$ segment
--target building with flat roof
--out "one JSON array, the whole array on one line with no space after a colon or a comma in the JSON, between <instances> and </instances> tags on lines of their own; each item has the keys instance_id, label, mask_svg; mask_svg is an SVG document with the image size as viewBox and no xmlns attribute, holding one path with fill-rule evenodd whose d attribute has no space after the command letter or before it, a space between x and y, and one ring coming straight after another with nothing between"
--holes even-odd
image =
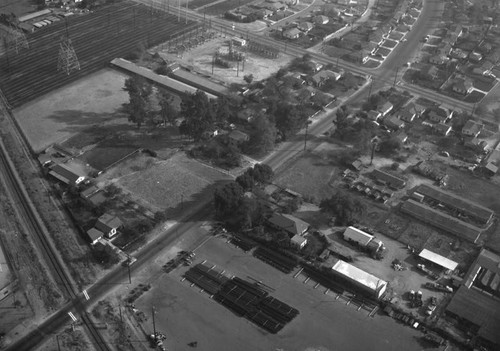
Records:
<instances>
[{"instance_id":1,"label":"building with flat roof","mask_svg":"<svg viewBox=\"0 0 500 351\"><path fill-rule=\"evenodd\" d=\"M419 257L423 259L433 263L449 271L454 271L458 265L458 263L438 254L426 249L424 249L420 252Z\"/></svg>"},{"instance_id":2,"label":"building with flat roof","mask_svg":"<svg viewBox=\"0 0 500 351\"><path fill-rule=\"evenodd\" d=\"M338 260L332 268L334 272L346 278L359 287L373 295L377 298L381 297L387 288L387 282L352 265L344 261Z\"/></svg>"}]
</instances>

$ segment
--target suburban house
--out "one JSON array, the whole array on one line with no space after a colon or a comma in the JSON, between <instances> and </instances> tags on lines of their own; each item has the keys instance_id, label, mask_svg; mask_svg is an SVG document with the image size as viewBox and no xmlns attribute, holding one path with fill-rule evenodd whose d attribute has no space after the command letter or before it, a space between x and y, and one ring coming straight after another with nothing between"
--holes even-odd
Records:
<instances>
[{"instance_id":1,"label":"suburban house","mask_svg":"<svg viewBox=\"0 0 500 351\"><path fill-rule=\"evenodd\" d=\"M469 94L473 89L473 85L470 79L464 78L466 79L459 78L455 80L455 82L452 87L452 90L457 93L465 95Z\"/></svg>"},{"instance_id":2,"label":"suburban house","mask_svg":"<svg viewBox=\"0 0 500 351\"><path fill-rule=\"evenodd\" d=\"M469 61L475 63L477 63L481 61L483 57L480 53L473 51L469 56Z\"/></svg>"},{"instance_id":3,"label":"suburban house","mask_svg":"<svg viewBox=\"0 0 500 351\"><path fill-rule=\"evenodd\" d=\"M488 162L486 166L484 167L486 171L488 171L492 176L498 173L498 167L494 164L492 162Z\"/></svg>"},{"instance_id":4,"label":"suburban house","mask_svg":"<svg viewBox=\"0 0 500 351\"><path fill-rule=\"evenodd\" d=\"M477 137L480 133L483 128L483 127L482 123L474 121L475 120L468 120L462 129L462 135L463 133L466 137L467 136Z\"/></svg>"},{"instance_id":5,"label":"suburban house","mask_svg":"<svg viewBox=\"0 0 500 351\"><path fill-rule=\"evenodd\" d=\"M485 151L487 146L487 143L488 142L479 140L477 137L469 137L465 139L464 146L477 151L483 152Z\"/></svg>"},{"instance_id":6,"label":"suburban house","mask_svg":"<svg viewBox=\"0 0 500 351\"><path fill-rule=\"evenodd\" d=\"M439 124L435 124L433 127L436 132L437 133L441 135L446 136L452 131L452 127L449 125L438 123Z\"/></svg>"},{"instance_id":7,"label":"suburban house","mask_svg":"<svg viewBox=\"0 0 500 351\"><path fill-rule=\"evenodd\" d=\"M316 25L320 25L327 24L329 21L329 17L322 15L317 15L319 16L315 16L313 20Z\"/></svg>"},{"instance_id":8,"label":"suburban house","mask_svg":"<svg viewBox=\"0 0 500 351\"><path fill-rule=\"evenodd\" d=\"M314 28L314 24L310 22L302 22L296 27L300 30L306 33L310 31L310 30Z\"/></svg>"},{"instance_id":9,"label":"suburban house","mask_svg":"<svg viewBox=\"0 0 500 351\"><path fill-rule=\"evenodd\" d=\"M405 122L412 122L417 116L416 112L413 109L409 108L406 107L399 112L397 116L400 119Z\"/></svg>"},{"instance_id":10,"label":"suburban house","mask_svg":"<svg viewBox=\"0 0 500 351\"><path fill-rule=\"evenodd\" d=\"M395 137L403 144L407 142L408 136L403 130L399 130L395 135Z\"/></svg>"},{"instance_id":11,"label":"suburban house","mask_svg":"<svg viewBox=\"0 0 500 351\"><path fill-rule=\"evenodd\" d=\"M444 123L448 122L449 118L446 114L441 114L434 110L433 110L429 112L428 116L429 120L430 120L435 123Z\"/></svg>"},{"instance_id":12,"label":"suburban house","mask_svg":"<svg viewBox=\"0 0 500 351\"><path fill-rule=\"evenodd\" d=\"M103 233L104 235L105 236L109 238L113 237L117 233L117 229L122 226L122 222L119 218L108 213L104 213L101 217L100 216L94 226L94 228Z\"/></svg>"},{"instance_id":13,"label":"suburban house","mask_svg":"<svg viewBox=\"0 0 500 351\"><path fill-rule=\"evenodd\" d=\"M441 65L447 62L449 59L446 55L440 54L432 56L429 59L429 63L437 65Z\"/></svg>"},{"instance_id":14,"label":"suburban house","mask_svg":"<svg viewBox=\"0 0 500 351\"><path fill-rule=\"evenodd\" d=\"M315 72L319 72L324 66L324 65L320 63L313 60L311 60L306 63L308 67L309 67Z\"/></svg>"},{"instance_id":15,"label":"suburban house","mask_svg":"<svg viewBox=\"0 0 500 351\"><path fill-rule=\"evenodd\" d=\"M49 174L57 179L62 182L68 185L77 185L85 180L85 175L76 169L76 167L72 167L67 164L56 164L51 167Z\"/></svg>"},{"instance_id":16,"label":"suburban house","mask_svg":"<svg viewBox=\"0 0 500 351\"><path fill-rule=\"evenodd\" d=\"M236 145L236 146L248 141L250 139L249 135L245 133L238 130L232 130L228 135L228 139L231 144Z\"/></svg>"},{"instance_id":17,"label":"suburban house","mask_svg":"<svg viewBox=\"0 0 500 351\"><path fill-rule=\"evenodd\" d=\"M403 121L402 121L398 118L394 116L389 116L385 118L384 118L383 122L386 127L397 130L403 128L405 125Z\"/></svg>"},{"instance_id":18,"label":"suburban house","mask_svg":"<svg viewBox=\"0 0 500 351\"><path fill-rule=\"evenodd\" d=\"M291 39L295 39L299 38L302 32L298 29L296 28L292 28L287 30L286 29L283 33L283 36L286 38Z\"/></svg>"},{"instance_id":19,"label":"suburban house","mask_svg":"<svg viewBox=\"0 0 500 351\"><path fill-rule=\"evenodd\" d=\"M434 65L429 65L421 69L422 74L424 74L428 75L433 79L435 79L437 76L439 72L439 69Z\"/></svg>"},{"instance_id":20,"label":"suburban house","mask_svg":"<svg viewBox=\"0 0 500 351\"><path fill-rule=\"evenodd\" d=\"M312 75L312 80L315 86L320 87L328 80L331 79L337 80L340 79L341 75L340 73L335 72L328 70L324 70L317 73L313 76Z\"/></svg>"},{"instance_id":21,"label":"suburban house","mask_svg":"<svg viewBox=\"0 0 500 351\"><path fill-rule=\"evenodd\" d=\"M378 111L377 111L372 110L367 113L367 118L370 120L377 122L382 116L382 114Z\"/></svg>"},{"instance_id":22,"label":"suburban house","mask_svg":"<svg viewBox=\"0 0 500 351\"><path fill-rule=\"evenodd\" d=\"M288 214L284 214L274 213L273 216L268 219L269 224L275 228L284 230L293 235L303 235L309 228L309 224L306 222L293 216Z\"/></svg>"},{"instance_id":23,"label":"suburban house","mask_svg":"<svg viewBox=\"0 0 500 351\"><path fill-rule=\"evenodd\" d=\"M103 236L103 233L95 228L92 228L87 231L87 234L90 240L91 245L95 245Z\"/></svg>"},{"instance_id":24,"label":"suburban house","mask_svg":"<svg viewBox=\"0 0 500 351\"><path fill-rule=\"evenodd\" d=\"M307 243L307 239L302 236L298 235L294 235L291 239L291 244L299 249L302 249Z\"/></svg>"},{"instance_id":25,"label":"suburban house","mask_svg":"<svg viewBox=\"0 0 500 351\"><path fill-rule=\"evenodd\" d=\"M388 101L387 100L380 108L379 106L378 112L379 110L382 115L382 116L386 116L388 113L392 111L393 107L393 105Z\"/></svg>"}]
</instances>

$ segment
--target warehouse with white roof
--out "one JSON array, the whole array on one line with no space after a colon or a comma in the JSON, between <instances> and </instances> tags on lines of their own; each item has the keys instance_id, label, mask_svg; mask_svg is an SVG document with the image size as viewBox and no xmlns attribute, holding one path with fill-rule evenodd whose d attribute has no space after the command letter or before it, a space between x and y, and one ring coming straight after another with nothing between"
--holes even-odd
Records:
<instances>
[{"instance_id":1,"label":"warehouse with white roof","mask_svg":"<svg viewBox=\"0 0 500 351\"><path fill-rule=\"evenodd\" d=\"M334 272L351 281L355 285L379 299L387 289L387 282L348 263L339 259L332 268Z\"/></svg>"}]
</instances>

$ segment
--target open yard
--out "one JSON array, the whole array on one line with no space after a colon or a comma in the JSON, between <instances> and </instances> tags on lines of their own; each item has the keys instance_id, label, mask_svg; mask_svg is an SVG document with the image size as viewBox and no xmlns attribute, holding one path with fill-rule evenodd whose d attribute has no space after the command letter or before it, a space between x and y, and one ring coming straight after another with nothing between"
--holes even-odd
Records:
<instances>
[{"instance_id":1,"label":"open yard","mask_svg":"<svg viewBox=\"0 0 500 351\"><path fill-rule=\"evenodd\" d=\"M238 7L241 6L248 4L254 1L255 0L226 0L213 5L208 7L206 7L206 14L209 15L219 15L223 14L228 11Z\"/></svg>"},{"instance_id":2,"label":"open yard","mask_svg":"<svg viewBox=\"0 0 500 351\"><path fill-rule=\"evenodd\" d=\"M122 90L126 76L110 69L105 69L98 72L65 87L54 91L19 108L14 110L14 115L35 152L39 152L54 143L62 142L78 132L95 125L102 126L106 124L128 124L126 117L119 112L121 105L129 99L126 92Z\"/></svg>"},{"instance_id":3,"label":"open yard","mask_svg":"<svg viewBox=\"0 0 500 351\"><path fill-rule=\"evenodd\" d=\"M157 210L162 210L171 209L181 204L181 207L190 202L196 202L199 196L211 196L211 190L218 182L231 179L228 175L187 157L184 153L178 153L166 161L148 162L142 166L146 167L139 171L134 171L133 167L129 168L132 172L115 179L118 185L135 197L148 204Z\"/></svg>"},{"instance_id":4,"label":"open yard","mask_svg":"<svg viewBox=\"0 0 500 351\"><path fill-rule=\"evenodd\" d=\"M347 305L343 299L337 300L333 294L324 294L325 289L321 287L314 289L314 281L303 285L303 279L295 279L290 275L286 275L257 259L228 244L224 238L213 238L197 249L195 264L206 259L230 276L235 275L246 280L257 279L271 288L271 295L299 310L299 315L281 331L277 334L269 334L245 319L239 317L186 281L181 281L181 276L186 268L180 268L170 273L157 276L151 290L135 301L135 307L149 316L153 305L156 311L156 329L167 336L166 345L168 349L189 349L188 344L196 341L199 350L233 350L248 351L281 349L286 350L319 350L324 351L337 350L386 350L389 343L394 350L422 350L417 339L419 332L397 323L388 317L380 315L370 318L367 311L363 309L358 311L354 305ZM146 331L152 331L152 321L150 317L143 325ZM358 337L359 333L363 333L363 338Z\"/></svg>"}]
</instances>

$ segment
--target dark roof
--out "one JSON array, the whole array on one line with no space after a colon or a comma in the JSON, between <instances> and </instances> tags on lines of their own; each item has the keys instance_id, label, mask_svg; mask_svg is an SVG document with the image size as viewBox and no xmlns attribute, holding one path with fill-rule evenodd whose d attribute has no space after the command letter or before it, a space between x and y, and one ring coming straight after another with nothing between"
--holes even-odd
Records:
<instances>
[{"instance_id":1,"label":"dark roof","mask_svg":"<svg viewBox=\"0 0 500 351\"><path fill-rule=\"evenodd\" d=\"M248 134L238 130L232 130L228 135L228 137L238 142L243 142L248 141L249 137Z\"/></svg>"},{"instance_id":2,"label":"dark roof","mask_svg":"<svg viewBox=\"0 0 500 351\"><path fill-rule=\"evenodd\" d=\"M112 214L105 213L98 219L95 225L95 228L105 233L109 232L113 229L119 228L122 224L121 220L115 216L111 215Z\"/></svg>"},{"instance_id":3,"label":"dark roof","mask_svg":"<svg viewBox=\"0 0 500 351\"><path fill-rule=\"evenodd\" d=\"M376 169L372 172L372 176L376 179L385 183L394 188L398 189L402 188L406 185L406 181L400 178L386 172Z\"/></svg>"},{"instance_id":4,"label":"dark roof","mask_svg":"<svg viewBox=\"0 0 500 351\"><path fill-rule=\"evenodd\" d=\"M90 187L82 191L81 191L80 195L84 198L88 198L96 193L100 190L97 186L94 185Z\"/></svg>"},{"instance_id":5,"label":"dark roof","mask_svg":"<svg viewBox=\"0 0 500 351\"><path fill-rule=\"evenodd\" d=\"M87 231L87 235L89 236L91 242L93 242L98 239L100 239L103 235L103 233L97 229L96 228L92 228Z\"/></svg>"},{"instance_id":6,"label":"dark roof","mask_svg":"<svg viewBox=\"0 0 500 351\"><path fill-rule=\"evenodd\" d=\"M497 344L500 344L500 314L498 313L500 310L500 301L485 294L474 288L469 289L465 286L461 286L447 307L447 311L459 316L479 326L478 335L485 339Z\"/></svg>"},{"instance_id":7,"label":"dark roof","mask_svg":"<svg viewBox=\"0 0 500 351\"><path fill-rule=\"evenodd\" d=\"M492 210L451 193L429 185L423 184L416 188L416 191L427 197L435 200L449 207L458 209L466 215L474 217L485 224L490 220L494 213Z\"/></svg>"},{"instance_id":8,"label":"dark roof","mask_svg":"<svg viewBox=\"0 0 500 351\"><path fill-rule=\"evenodd\" d=\"M291 215L285 214L274 213L272 217L269 220L270 223L295 235L300 235L304 233L309 227L308 223Z\"/></svg>"},{"instance_id":9,"label":"dark roof","mask_svg":"<svg viewBox=\"0 0 500 351\"><path fill-rule=\"evenodd\" d=\"M422 221L429 224L446 231L468 241L475 243L478 239L483 230L471 224L462 221L443 212L434 209L424 204L415 201L411 199L408 199L402 204L401 209L402 212L409 214Z\"/></svg>"},{"instance_id":10,"label":"dark roof","mask_svg":"<svg viewBox=\"0 0 500 351\"><path fill-rule=\"evenodd\" d=\"M50 172L48 173L50 174L59 180L67 184L74 184L78 179L79 178L83 176L77 173L66 165L62 164L57 164L52 167Z\"/></svg>"},{"instance_id":11,"label":"dark roof","mask_svg":"<svg viewBox=\"0 0 500 351\"><path fill-rule=\"evenodd\" d=\"M171 76L175 79L215 95L221 96L227 93L227 88L224 86L216 83L199 75L189 72L183 69L180 69L173 71Z\"/></svg>"}]
</instances>

